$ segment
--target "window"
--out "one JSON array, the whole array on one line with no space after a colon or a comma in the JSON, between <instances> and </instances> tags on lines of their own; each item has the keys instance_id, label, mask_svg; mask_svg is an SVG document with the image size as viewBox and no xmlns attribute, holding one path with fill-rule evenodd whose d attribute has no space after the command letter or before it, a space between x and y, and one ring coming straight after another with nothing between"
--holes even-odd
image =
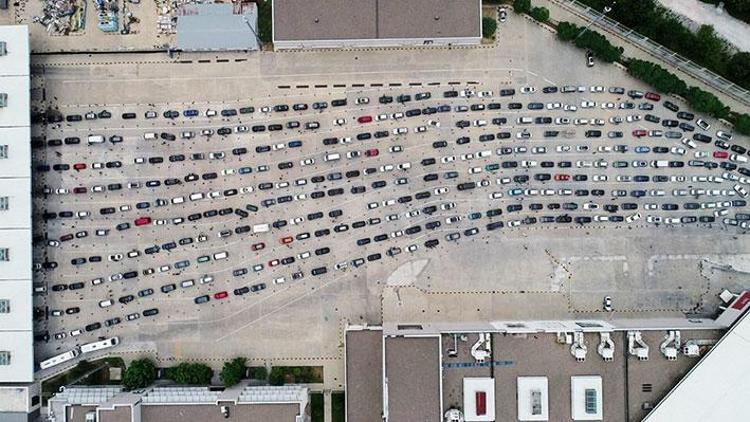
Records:
<instances>
[{"instance_id":1,"label":"window","mask_svg":"<svg viewBox=\"0 0 750 422\"><path fill-rule=\"evenodd\" d=\"M8 157L8 145L0 145L0 159L7 159Z\"/></svg>"},{"instance_id":2,"label":"window","mask_svg":"<svg viewBox=\"0 0 750 422\"><path fill-rule=\"evenodd\" d=\"M8 299L0 299L0 314L5 313L5 314L10 313L10 300Z\"/></svg>"},{"instance_id":3,"label":"window","mask_svg":"<svg viewBox=\"0 0 750 422\"><path fill-rule=\"evenodd\" d=\"M0 351L0 366L4 365L6 366L11 364L11 353L8 351Z\"/></svg>"},{"instance_id":4,"label":"window","mask_svg":"<svg viewBox=\"0 0 750 422\"><path fill-rule=\"evenodd\" d=\"M1 197L0 198L0 211L3 211L8 210L9 206L9 197L5 196Z\"/></svg>"},{"instance_id":5,"label":"window","mask_svg":"<svg viewBox=\"0 0 750 422\"><path fill-rule=\"evenodd\" d=\"M10 260L9 253L9 249L7 248L0 248L0 261L8 261Z\"/></svg>"},{"instance_id":6,"label":"window","mask_svg":"<svg viewBox=\"0 0 750 422\"><path fill-rule=\"evenodd\" d=\"M598 412L597 393L596 389L585 389L585 414L597 414Z\"/></svg>"}]
</instances>

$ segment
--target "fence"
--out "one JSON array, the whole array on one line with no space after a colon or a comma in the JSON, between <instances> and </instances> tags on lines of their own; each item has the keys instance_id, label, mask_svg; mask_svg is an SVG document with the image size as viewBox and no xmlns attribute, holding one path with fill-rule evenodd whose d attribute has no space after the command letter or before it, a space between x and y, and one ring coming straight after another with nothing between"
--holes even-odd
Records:
<instances>
[{"instance_id":1,"label":"fence","mask_svg":"<svg viewBox=\"0 0 750 422\"><path fill-rule=\"evenodd\" d=\"M625 26L605 16L601 13L575 0L548 0L552 2L587 21L593 21L596 26L629 42L646 52L701 81L712 88L750 107L750 91L741 87L713 72L689 60Z\"/></svg>"}]
</instances>

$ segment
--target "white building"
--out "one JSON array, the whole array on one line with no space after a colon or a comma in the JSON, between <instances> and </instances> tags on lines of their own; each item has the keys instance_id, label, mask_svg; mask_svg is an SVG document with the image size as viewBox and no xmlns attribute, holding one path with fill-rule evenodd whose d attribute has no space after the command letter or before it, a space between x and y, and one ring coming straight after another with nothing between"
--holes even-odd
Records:
<instances>
[{"instance_id":1,"label":"white building","mask_svg":"<svg viewBox=\"0 0 750 422\"><path fill-rule=\"evenodd\" d=\"M28 383L33 381L32 279L31 245L31 198L30 129L30 83L28 26L0 26L0 383Z\"/></svg>"}]
</instances>

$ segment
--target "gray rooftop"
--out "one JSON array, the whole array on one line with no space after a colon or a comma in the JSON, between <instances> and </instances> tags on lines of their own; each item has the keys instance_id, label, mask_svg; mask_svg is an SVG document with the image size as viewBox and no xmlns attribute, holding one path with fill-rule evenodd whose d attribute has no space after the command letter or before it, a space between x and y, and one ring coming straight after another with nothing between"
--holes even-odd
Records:
<instances>
[{"instance_id":1,"label":"gray rooftop","mask_svg":"<svg viewBox=\"0 0 750 422\"><path fill-rule=\"evenodd\" d=\"M481 8L479 0L282 0L275 0L274 5L274 40L284 41L301 40L337 40L370 39L481 37Z\"/></svg>"},{"instance_id":2,"label":"gray rooftop","mask_svg":"<svg viewBox=\"0 0 750 422\"><path fill-rule=\"evenodd\" d=\"M436 337L406 337L392 338L385 339L385 359L386 375L388 382L388 412L390 421L437 421L441 420L440 371L440 339Z\"/></svg>"},{"instance_id":3,"label":"gray rooftop","mask_svg":"<svg viewBox=\"0 0 750 422\"><path fill-rule=\"evenodd\" d=\"M382 357L383 334L381 329L376 330L350 330L346 332L346 380L347 422L382 422L383 376Z\"/></svg>"},{"instance_id":4,"label":"gray rooftop","mask_svg":"<svg viewBox=\"0 0 750 422\"><path fill-rule=\"evenodd\" d=\"M257 9L254 3L247 3L243 14L234 14L232 4L199 4L186 7L187 14L178 17L177 32L177 48L188 51L241 50L257 50L259 46L256 35L257 29Z\"/></svg>"}]
</instances>

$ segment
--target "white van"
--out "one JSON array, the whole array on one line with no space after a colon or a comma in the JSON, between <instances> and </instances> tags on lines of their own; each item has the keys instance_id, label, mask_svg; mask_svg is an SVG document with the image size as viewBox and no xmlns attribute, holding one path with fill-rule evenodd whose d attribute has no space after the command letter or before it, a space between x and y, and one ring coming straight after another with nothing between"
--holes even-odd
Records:
<instances>
[{"instance_id":1,"label":"white van","mask_svg":"<svg viewBox=\"0 0 750 422\"><path fill-rule=\"evenodd\" d=\"M178 197L172 198L171 202L173 203L171 204L180 204L184 203L185 200L184 197L180 196Z\"/></svg>"},{"instance_id":2,"label":"white van","mask_svg":"<svg viewBox=\"0 0 750 422\"><path fill-rule=\"evenodd\" d=\"M104 143L105 139L104 136L100 135L89 135L88 138L88 143L89 145L94 144L99 144Z\"/></svg>"},{"instance_id":3,"label":"white van","mask_svg":"<svg viewBox=\"0 0 750 422\"><path fill-rule=\"evenodd\" d=\"M324 161L328 162L329 161L336 161L341 159L339 158L341 158L339 153L329 153L324 157Z\"/></svg>"},{"instance_id":4,"label":"white van","mask_svg":"<svg viewBox=\"0 0 750 422\"><path fill-rule=\"evenodd\" d=\"M191 201L195 201L204 199L204 194L201 192L195 192L197 193L192 193L189 197Z\"/></svg>"},{"instance_id":5,"label":"white van","mask_svg":"<svg viewBox=\"0 0 750 422\"><path fill-rule=\"evenodd\" d=\"M109 307L113 305L113 301L110 299L106 299L108 300L103 300L99 302L99 306L102 308L104 308Z\"/></svg>"},{"instance_id":6,"label":"white van","mask_svg":"<svg viewBox=\"0 0 750 422\"><path fill-rule=\"evenodd\" d=\"M181 282L181 284L180 284L182 288L187 288L191 287L195 285L195 283L193 279L189 279Z\"/></svg>"},{"instance_id":7,"label":"white van","mask_svg":"<svg viewBox=\"0 0 750 422\"><path fill-rule=\"evenodd\" d=\"M268 232L270 229L269 224L257 224L253 226L253 233L261 233Z\"/></svg>"},{"instance_id":8,"label":"white van","mask_svg":"<svg viewBox=\"0 0 750 422\"><path fill-rule=\"evenodd\" d=\"M157 133L152 132L148 132L144 134L144 140L156 140L158 137Z\"/></svg>"},{"instance_id":9,"label":"white van","mask_svg":"<svg viewBox=\"0 0 750 422\"><path fill-rule=\"evenodd\" d=\"M228 253L225 251L217 253L216 252L213 256L214 260L220 260L227 259L228 257Z\"/></svg>"}]
</instances>

